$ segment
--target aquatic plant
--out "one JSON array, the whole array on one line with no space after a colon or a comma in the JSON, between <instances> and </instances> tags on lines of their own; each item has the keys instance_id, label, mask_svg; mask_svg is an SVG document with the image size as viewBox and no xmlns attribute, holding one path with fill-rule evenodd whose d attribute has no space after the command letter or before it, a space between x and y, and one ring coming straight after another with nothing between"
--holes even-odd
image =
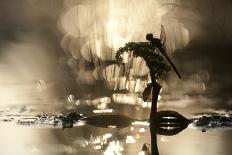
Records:
<instances>
[{"instance_id":1,"label":"aquatic plant","mask_svg":"<svg viewBox=\"0 0 232 155\"><path fill-rule=\"evenodd\" d=\"M142 57L145 61L150 71L151 80L152 82L149 88L151 88L149 90L150 92L152 87L152 105L150 115L150 121L151 125L150 126L151 134L152 136L156 132L154 128L152 127L156 120L157 110L157 105L158 97L161 87L159 83L158 84L156 80L160 78L172 68L166 62L161 54L161 51L159 51L158 47L154 46L151 42L128 42L125 46L118 49L116 55L116 59L120 64L122 61L122 54L125 52L133 52L133 56L138 57ZM158 154L156 142L156 139L151 138L152 150L152 155L154 154ZM147 90L143 91L146 92L146 91ZM147 93L142 93L145 94Z\"/></svg>"},{"instance_id":2,"label":"aquatic plant","mask_svg":"<svg viewBox=\"0 0 232 155\"><path fill-rule=\"evenodd\" d=\"M150 74L153 79L158 79L160 78L169 71L170 71L171 67L165 60L164 58L156 47L150 44L152 43L149 42L129 42L125 44L125 46L118 49L116 54L116 58L117 62L121 63L122 61L122 54L125 52L133 52L133 56L138 57L142 57L145 61L150 71Z\"/></svg>"}]
</instances>

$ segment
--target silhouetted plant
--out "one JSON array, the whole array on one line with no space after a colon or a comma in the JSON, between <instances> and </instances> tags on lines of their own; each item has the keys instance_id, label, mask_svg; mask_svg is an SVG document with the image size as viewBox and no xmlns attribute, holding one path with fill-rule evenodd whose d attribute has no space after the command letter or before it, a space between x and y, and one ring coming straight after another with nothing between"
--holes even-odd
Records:
<instances>
[{"instance_id":1,"label":"silhouetted plant","mask_svg":"<svg viewBox=\"0 0 232 155\"><path fill-rule=\"evenodd\" d=\"M151 76L154 80L160 78L169 71L170 71L171 67L169 64L167 64L163 57L157 49L148 42L127 42L124 47L119 48L116 54L116 60L120 63L122 60L122 54L125 52L133 52L133 55L136 57L142 57L145 61L150 71Z\"/></svg>"},{"instance_id":2,"label":"silhouetted plant","mask_svg":"<svg viewBox=\"0 0 232 155\"><path fill-rule=\"evenodd\" d=\"M152 87L153 88L152 95L152 105L150 115L150 127L151 135L156 135L156 129L154 129L152 124L154 124L156 118L157 112L157 105L158 97L161 87L157 82L156 80L160 78L172 68L168 65L161 54L161 51L155 46L150 42L137 42L139 43L133 42L129 42L123 47L119 48L116 54L116 60L120 63L122 60L122 54L125 52L133 52L133 56L138 57L138 56L143 57L150 71L151 80L151 84L150 91ZM151 140L152 150L152 155L156 154L158 155L158 149L156 143L156 136L152 136Z\"/></svg>"}]
</instances>

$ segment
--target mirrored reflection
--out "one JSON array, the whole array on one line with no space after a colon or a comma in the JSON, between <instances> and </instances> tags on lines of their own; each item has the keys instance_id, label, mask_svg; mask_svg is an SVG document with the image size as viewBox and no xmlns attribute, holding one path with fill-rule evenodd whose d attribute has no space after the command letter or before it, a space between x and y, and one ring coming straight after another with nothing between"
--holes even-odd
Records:
<instances>
[{"instance_id":1,"label":"mirrored reflection","mask_svg":"<svg viewBox=\"0 0 232 155\"><path fill-rule=\"evenodd\" d=\"M157 114L156 119L150 121L150 128L155 129L157 133L157 134L169 136L175 135L177 134L186 128L192 122L180 114L174 111L159 111Z\"/></svg>"},{"instance_id":2,"label":"mirrored reflection","mask_svg":"<svg viewBox=\"0 0 232 155\"><path fill-rule=\"evenodd\" d=\"M59 128L71 128L85 125L85 123L96 127L107 128L124 128L132 125L130 129L131 131L135 129L136 125L141 127L137 130L141 133L146 132L145 126L150 122L151 142L151 150L152 154L158 154L157 139L156 134L166 135L169 136L177 134L187 127L190 121L178 113L173 111L161 111L157 113L157 117L153 120L145 120L141 121L133 119L124 115L111 114L107 114L91 116L86 117L79 113L73 112L66 114L48 115L50 114L41 113L40 115L32 116L6 115L5 118L1 117L1 122L13 122L19 125L34 127L41 127L46 128L50 127ZM126 144L134 144L136 141L136 136L129 133L117 135L113 135L109 133L102 136L92 137L91 135L90 140L82 142L83 146L91 145L95 150L103 150L104 154L108 154L112 153L119 154L124 150L122 142L120 140L124 139ZM144 144L142 151L148 152L149 154L150 150L148 148L144 149L148 146Z\"/></svg>"},{"instance_id":3,"label":"mirrored reflection","mask_svg":"<svg viewBox=\"0 0 232 155\"><path fill-rule=\"evenodd\" d=\"M96 127L107 128L123 128L127 127L131 125L133 131L133 126L145 126L143 127L149 126L156 130L157 134L169 136L177 134L187 127L190 123L192 129L194 127L199 129L203 128L207 129L220 128L232 128L232 114L229 112L225 113L210 112L200 113L194 114L189 120L177 112L171 111L165 110L167 111L158 111L154 119L150 120L149 119L145 120L137 120L121 114L109 114L108 112L104 113L90 116L86 116L80 113L76 112L72 112L64 114L49 114L42 112L41 114L35 115L5 114L1 114L0 119L0 123L15 123L19 125L31 126L35 125L37 127L45 125L49 125L54 127L58 127L63 125L64 128L71 128L74 126L66 127L66 124L70 124L79 125L85 123ZM143 132L143 128L141 128L140 132Z\"/></svg>"},{"instance_id":4,"label":"mirrored reflection","mask_svg":"<svg viewBox=\"0 0 232 155\"><path fill-rule=\"evenodd\" d=\"M64 114L50 114L42 113L38 115L1 115L0 120L1 125L14 124L25 127L36 128L58 128L61 132L68 133L72 133L72 129L83 128L89 129L89 124L92 128L90 137L86 138L77 137L72 141L73 145L68 148L75 152L72 148L79 147L86 153L96 150L103 152L103 154L108 154L112 153L119 154L124 154L128 146L126 145L133 145L138 146L140 143L141 151L136 153L140 155L146 154L159 155L159 147L158 142L161 134L166 137L161 137L161 141L167 141L168 137L172 136L174 137L189 126L189 131L196 129L198 133L209 131L211 129L231 129L232 120L231 113L215 113L199 113L195 114L189 119L174 111L158 111L154 120L136 120L124 115L114 114L101 114L90 116L86 116L76 112L72 112ZM150 130L151 141L145 139L143 146L141 143L143 134L148 134L149 128ZM93 134L95 130L101 129L104 132L103 128L107 129L105 133ZM33 146L41 150L46 149L41 147ZM68 145L65 145L61 148L67 149ZM65 129L63 132L61 128ZM71 154L70 152L65 154Z\"/></svg>"},{"instance_id":5,"label":"mirrored reflection","mask_svg":"<svg viewBox=\"0 0 232 155\"><path fill-rule=\"evenodd\" d=\"M160 111L156 113L155 119L151 120L150 121L150 125L151 143L151 151L148 149L146 144L143 145L142 151L146 152L148 154L155 155L159 155L158 147L157 142L157 134L162 135L168 136L172 136L177 134L186 128L192 122L180 114L174 111Z\"/></svg>"}]
</instances>

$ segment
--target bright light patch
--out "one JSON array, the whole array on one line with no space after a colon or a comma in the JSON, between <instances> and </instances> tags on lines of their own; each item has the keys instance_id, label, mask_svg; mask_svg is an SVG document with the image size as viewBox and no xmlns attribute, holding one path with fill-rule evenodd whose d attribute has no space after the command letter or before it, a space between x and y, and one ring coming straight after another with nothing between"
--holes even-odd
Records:
<instances>
[{"instance_id":1,"label":"bright light patch","mask_svg":"<svg viewBox=\"0 0 232 155\"><path fill-rule=\"evenodd\" d=\"M78 122L74 125L80 126L84 126L86 124L83 122Z\"/></svg>"},{"instance_id":2,"label":"bright light patch","mask_svg":"<svg viewBox=\"0 0 232 155\"><path fill-rule=\"evenodd\" d=\"M100 110L102 109L96 109L98 110L93 110L93 113L99 114L100 113L112 113L113 111L113 109L104 109Z\"/></svg>"},{"instance_id":3,"label":"bright light patch","mask_svg":"<svg viewBox=\"0 0 232 155\"><path fill-rule=\"evenodd\" d=\"M141 151L137 154L140 155L146 155L146 152L145 151Z\"/></svg>"},{"instance_id":4,"label":"bright light patch","mask_svg":"<svg viewBox=\"0 0 232 155\"><path fill-rule=\"evenodd\" d=\"M120 27L121 25L120 23L114 20L111 20L107 22L106 25L106 32L108 41L108 45L113 48L116 49L117 49L122 46L127 42L126 39L125 39L120 36L120 31L118 31L123 29Z\"/></svg>"},{"instance_id":5,"label":"bright light patch","mask_svg":"<svg viewBox=\"0 0 232 155\"><path fill-rule=\"evenodd\" d=\"M122 155L122 151L124 150L120 142L118 141L112 141L114 142L110 142L107 148L104 153L104 155Z\"/></svg>"},{"instance_id":6,"label":"bright light patch","mask_svg":"<svg viewBox=\"0 0 232 155\"><path fill-rule=\"evenodd\" d=\"M132 136L130 135L126 137L126 143L128 144L132 144L136 142L135 138Z\"/></svg>"},{"instance_id":7,"label":"bright light patch","mask_svg":"<svg viewBox=\"0 0 232 155\"><path fill-rule=\"evenodd\" d=\"M111 133L106 133L108 134L103 135L103 139L107 139L113 136L112 135Z\"/></svg>"},{"instance_id":8,"label":"bright light patch","mask_svg":"<svg viewBox=\"0 0 232 155\"><path fill-rule=\"evenodd\" d=\"M131 124L135 125L138 125L149 126L149 122L141 121L136 121Z\"/></svg>"},{"instance_id":9,"label":"bright light patch","mask_svg":"<svg viewBox=\"0 0 232 155\"><path fill-rule=\"evenodd\" d=\"M140 127L139 132L144 133L146 131L145 128L141 128Z\"/></svg>"}]
</instances>

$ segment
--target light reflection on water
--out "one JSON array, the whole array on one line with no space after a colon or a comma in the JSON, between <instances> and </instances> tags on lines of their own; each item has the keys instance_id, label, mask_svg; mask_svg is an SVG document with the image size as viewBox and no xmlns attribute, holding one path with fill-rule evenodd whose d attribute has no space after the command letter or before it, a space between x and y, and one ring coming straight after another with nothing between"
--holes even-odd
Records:
<instances>
[{"instance_id":1,"label":"light reflection on water","mask_svg":"<svg viewBox=\"0 0 232 155\"><path fill-rule=\"evenodd\" d=\"M150 133L149 124L143 121L139 122L138 121L127 127L122 129L102 128L92 126L87 124L77 125L72 128L62 130L61 127L55 128L51 126L50 127L45 125L37 126L18 125L14 122L8 122L6 118L4 122L5 114L2 113L1 117L0 130L1 130L0 135L5 140L0 143L2 147L0 152L4 155L15 154L15 153L24 155L27 154L34 154L38 155L47 154L60 154L64 155L81 154L119 154L117 155L124 154L142 154L141 150L144 143L150 144ZM218 154L229 155L231 150L227 147L229 140L232 136L232 131L230 128L224 129L215 128L206 130L208 132L202 132L201 126L193 128L191 124L187 129L178 134L173 136L157 135L157 142L160 155L164 154L169 155L173 155L188 154L193 155L197 154L201 155L210 153L214 155ZM18 115L15 115L15 119L26 119L27 121L33 119L33 114L27 113L27 116L22 113ZM221 110L220 114L227 117L231 115L231 113L224 114ZM192 116L191 118L198 118L191 115L195 112L193 112L187 116ZM7 119L14 116L7 115ZM209 113L205 113L204 116L209 116ZM188 113L183 113L186 117ZM60 115L58 112L56 115Z\"/></svg>"}]
</instances>

